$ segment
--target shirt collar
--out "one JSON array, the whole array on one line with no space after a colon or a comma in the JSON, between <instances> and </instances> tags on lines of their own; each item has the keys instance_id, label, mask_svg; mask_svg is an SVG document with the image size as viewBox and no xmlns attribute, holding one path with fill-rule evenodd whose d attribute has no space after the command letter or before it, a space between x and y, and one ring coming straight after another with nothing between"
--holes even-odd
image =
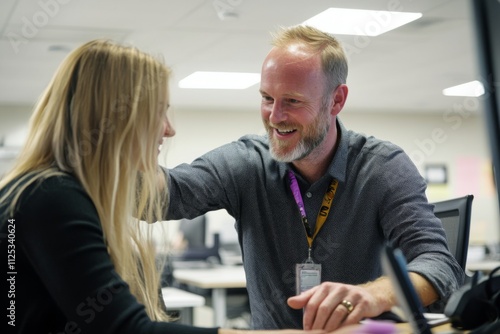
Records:
<instances>
[{"instance_id":1,"label":"shirt collar","mask_svg":"<svg viewBox=\"0 0 500 334\"><path fill-rule=\"evenodd\" d=\"M328 171L329 174L340 182L344 182L346 177L347 159L348 155L349 143L349 131L345 128L343 124L337 116L337 127L340 134L338 146L334 156L329 166Z\"/></svg>"}]
</instances>

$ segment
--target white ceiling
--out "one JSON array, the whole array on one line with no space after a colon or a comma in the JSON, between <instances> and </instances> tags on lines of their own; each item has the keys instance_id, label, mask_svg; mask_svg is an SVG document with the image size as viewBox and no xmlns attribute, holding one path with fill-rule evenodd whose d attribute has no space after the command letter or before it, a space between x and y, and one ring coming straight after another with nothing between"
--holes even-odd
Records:
<instances>
[{"instance_id":1,"label":"white ceiling","mask_svg":"<svg viewBox=\"0 0 500 334\"><path fill-rule=\"evenodd\" d=\"M474 46L471 29L469 0L243 0L1 0L0 8L0 105L32 105L43 90L60 62L70 50L82 43L97 37L107 37L123 42L132 43L149 52L162 54L175 73L171 83L172 105L185 108L218 108L240 110L258 110L260 101L257 84L245 90L189 90L177 88L177 81L196 70L260 72L261 63L270 47L270 33L279 27L298 24L329 7L359 8L382 10L394 10L423 13L423 17L403 27L376 37L338 36L345 44L350 60L348 83L350 90L347 107L353 110L443 112L465 99L445 97L441 93L444 88L477 79ZM221 20L218 14L224 7L238 18Z\"/></svg>"}]
</instances>

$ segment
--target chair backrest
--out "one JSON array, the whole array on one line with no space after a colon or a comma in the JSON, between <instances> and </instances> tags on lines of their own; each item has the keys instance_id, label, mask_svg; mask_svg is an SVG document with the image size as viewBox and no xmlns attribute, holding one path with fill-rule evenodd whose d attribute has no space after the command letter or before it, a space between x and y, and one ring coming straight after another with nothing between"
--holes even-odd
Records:
<instances>
[{"instance_id":1,"label":"chair backrest","mask_svg":"<svg viewBox=\"0 0 500 334\"><path fill-rule=\"evenodd\" d=\"M438 202L434 202L434 213L441 221L445 230L449 249L463 269L465 270L468 249L471 217L471 210L473 198L473 195L466 195L466 196Z\"/></svg>"}]
</instances>

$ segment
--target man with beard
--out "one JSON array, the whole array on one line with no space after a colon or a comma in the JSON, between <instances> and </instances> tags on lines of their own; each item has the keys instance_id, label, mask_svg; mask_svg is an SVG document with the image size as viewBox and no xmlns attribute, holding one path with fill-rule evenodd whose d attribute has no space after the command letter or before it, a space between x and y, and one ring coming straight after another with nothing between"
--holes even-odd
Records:
<instances>
[{"instance_id":1,"label":"man with beard","mask_svg":"<svg viewBox=\"0 0 500 334\"><path fill-rule=\"evenodd\" d=\"M192 218L212 210L224 209L235 218L246 276L254 329L295 328L331 330L382 314L396 304L396 297L388 278L383 276L380 255L385 241L402 250L407 259L411 278L424 305L446 300L462 283L464 273L448 250L444 231L425 195L426 184L409 157L396 145L347 130L338 118L347 98L347 60L341 44L333 37L311 27L297 26L280 31L274 38L273 47L263 62L260 91L262 97L261 114L268 136L248 135L205 154L190 164L183 164L168 171L170 202L167 219Z\"/></svg>"}]
</instances>

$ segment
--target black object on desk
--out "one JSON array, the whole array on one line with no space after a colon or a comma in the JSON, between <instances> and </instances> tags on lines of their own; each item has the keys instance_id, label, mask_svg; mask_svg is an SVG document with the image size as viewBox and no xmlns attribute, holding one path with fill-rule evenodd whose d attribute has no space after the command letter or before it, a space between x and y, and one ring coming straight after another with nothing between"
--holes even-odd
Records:
<instances>
[{"instance_id":1,"label":"black object on desk","mask_svg":"<svg viewBox=\"0 0 500 334\"><path fill-rule=\"evenodd\" d=\"M500 313L500 275L495 275L496 272L500 271L500 266L488 275L482 276L480 272L475 273L470 283L466 284L454 293L449 299L445 308L445 313L450 319L451 323L454 328L466 330L471 329L478 329L482 326L489 326L495 322L500 330L500 323L499 319Z\"/></svg>"},{"instance_id":2,"label":"black object on desk","mask_svg":"<svg viewBox=\"0 0 500 334\"><path fill-rule=\"evenodd\" d=\"M383 269L391 279L395 287L398 299L411 326L413 331L420 334L432 334L430 325L424 315L423 307L408 274L406 267L406 260L401 250L397 248L393 248L390 244L386 244L383 251L382 258Z\"/></svg>"}]
</instances>

